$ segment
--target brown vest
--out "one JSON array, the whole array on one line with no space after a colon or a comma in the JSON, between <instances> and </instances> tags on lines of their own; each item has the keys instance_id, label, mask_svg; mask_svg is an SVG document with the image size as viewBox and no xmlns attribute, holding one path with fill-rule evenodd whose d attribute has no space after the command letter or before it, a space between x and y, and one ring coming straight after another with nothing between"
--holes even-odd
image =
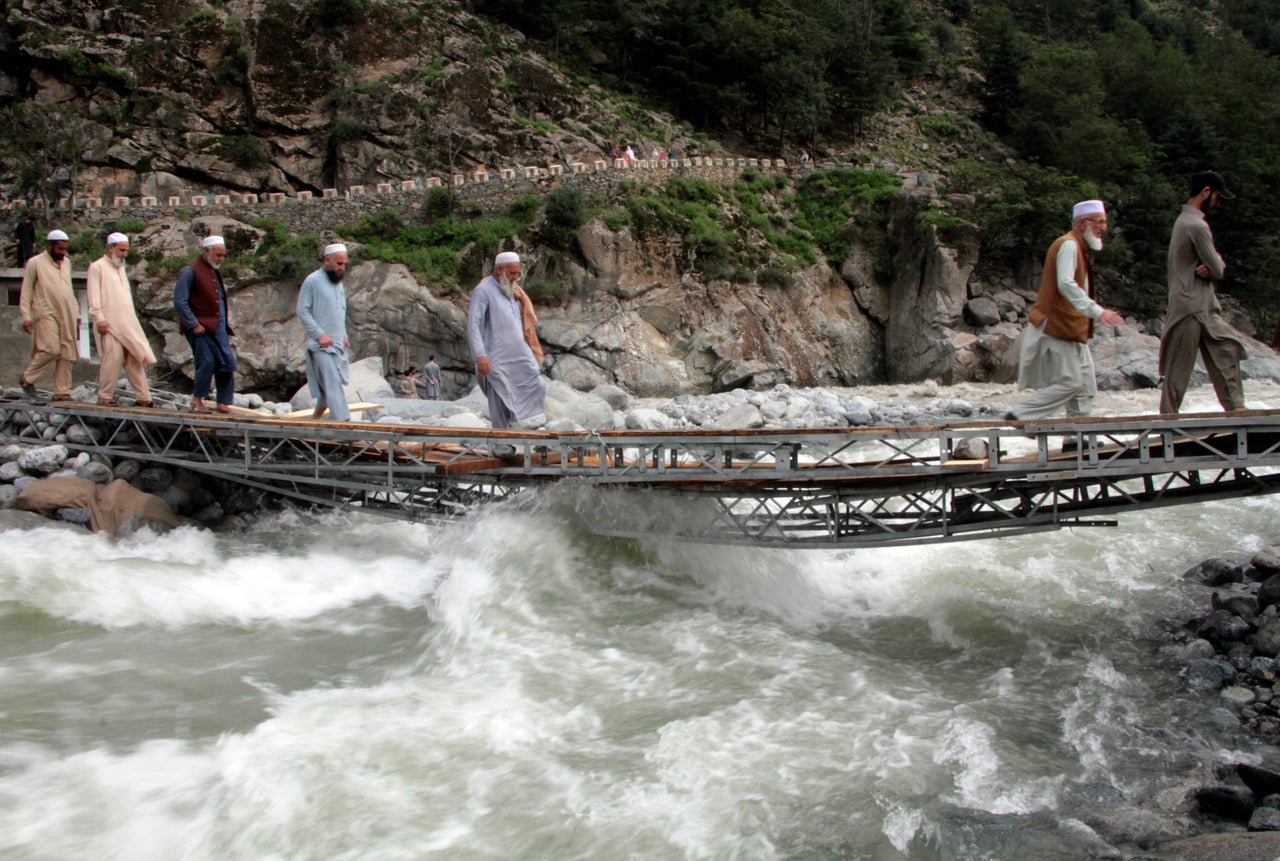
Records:
<instances>
[{"instance_id":1,"label":"brown vest","mask_svg":"<svg viewBox=\"0 0 1280 861\"><path fill-rule=\"evenodd\" d=\"M200 324L211 333L217 329L222 313L222 303L224 291L220 273L207 263L202 256L190 263L194 276L189 298L189 303L192 313ZM227 319L227 335L234 334Z\"/></svg>"},{"instance_id":2,"label":"brown vest","mask_svg":"<svg viewBox=\"0 0 1280 861\"><path fill-rule=\"evenodd\" d=\"M1078 255L1075 279L1091 299L1093 294L1093 280L1091 276L1091 258L1089 250L1080 237L1072 231L1065 234L1054 241L1047 253L1043 269L1041 285L1035 302L1029 314L1029 321L1037 327L1047 319L1043 334L1067 341L1086 343L1093 336L1094 320L1078 311L1059 291L1057 285L1057 255L1063 243L1070 239L1074 239L1078 247Z\"/></svg>"}]
</instances>

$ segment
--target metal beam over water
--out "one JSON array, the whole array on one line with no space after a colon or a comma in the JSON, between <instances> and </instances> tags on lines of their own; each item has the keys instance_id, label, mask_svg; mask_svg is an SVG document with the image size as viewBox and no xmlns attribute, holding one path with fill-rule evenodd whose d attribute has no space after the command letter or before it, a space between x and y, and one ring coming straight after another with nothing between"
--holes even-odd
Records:
<instances>
[{"instance_id":1,"label":"metal beam over water","mask_svg":"<svg viewBox=\"0 0 1280 861\"><path fill-rule=\"evenodd\" d=\"M1280 491L1280 411L1257 411L1169 416L1116 416L1032 422L967 421L927 427L773 430L614 431L590 433L551 433L289 420L244 411L228 416L81 404L42 405L0 400L0 438L7 442L64 443L68 448L201 473L315 504L418 520L460 516L480 505L550 487L584 491L565 495L589 529L599 534L759 546L827 548L908 544L985 538L1077 526L1115 525L1114 516L1126 511ZM493 456L501 445L514 448L512 456Z\"/></svg>"}]
</instances>

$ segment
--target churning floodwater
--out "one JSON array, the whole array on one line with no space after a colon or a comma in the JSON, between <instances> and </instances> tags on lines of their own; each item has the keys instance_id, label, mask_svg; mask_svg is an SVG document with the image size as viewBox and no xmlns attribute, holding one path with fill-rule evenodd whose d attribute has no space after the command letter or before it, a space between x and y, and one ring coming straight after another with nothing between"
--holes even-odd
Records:
<instances>
[{"instance_id":1,"label":"churning floodwater","mask_svg":"<svg viewBox=\"0 0 1280 861\"><path fill-rule=\"evenodd\" d=\"M442 525L413 525L357 514L274 513L237 535L183 529L120 541L56 528L0 533L0 859L169 861L304 859L905 859L1006 858L1028 813L1063 816L1075 798L1105 785L1133 798L1180 777L1244 740L1214 721L1215 698L1182 689L1169 632L1207 608L1207 594L1179 574L1209 555L1242 555L1273 541L1280 498L1266 497L1125 514L1118 529L1082 529L948 545L851 551L759 550L599 538L583 531L573 511L590 500L552 492Z\"/></svg>"}]
</instances>

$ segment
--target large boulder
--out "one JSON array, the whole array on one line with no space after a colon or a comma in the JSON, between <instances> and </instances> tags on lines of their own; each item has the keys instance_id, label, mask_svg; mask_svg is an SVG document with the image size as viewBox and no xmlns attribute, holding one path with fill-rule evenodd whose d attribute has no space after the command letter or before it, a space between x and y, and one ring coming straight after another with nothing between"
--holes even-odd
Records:
<instances>
[{"instance_id":1,"label":"large boulder","mask_svg":"<svg viewBox=\"0 0 1280 861\"><path fill-rule=\"evenodd\" d=\"M389 400L397 400L394 391L384 376L382 358L374 356L350 363L349 382L343 387L348 403L365 402L382 403ZM315 403L308 386L304 385L289 399L294 410L312 409ZM358 412L353 418L359 417Z\"/></svg>"}]
</instances>

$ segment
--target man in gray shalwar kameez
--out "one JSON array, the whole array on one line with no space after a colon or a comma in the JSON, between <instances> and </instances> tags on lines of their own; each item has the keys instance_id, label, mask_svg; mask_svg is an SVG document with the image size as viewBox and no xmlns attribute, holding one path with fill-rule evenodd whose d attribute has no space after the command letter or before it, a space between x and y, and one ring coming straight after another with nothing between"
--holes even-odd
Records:
<instances>
[{"instance_id":1,"label":"man in gray shalwar kameez","mask_svg":"<svg viewBox=\"0 0 1280 861\"><path fill-rule=\"evenodd\" d=\"M534 429L545 424L544 406L546 385L533 352L525 338L521 315L521 304L515 293L521 269L520 258L515 252L502 252L496 256L493 274L480 282L470 296L467 330L470 347L475 361L481 389L487 396L491 423L494 428Z\"/></svg>"},{"instance_id":2,"label":"man in gray shalwar kameez","mask_svg":"<svg viewBox=\"0 0 1280 861\"><path fill-rule=\"evenodd\" d=\"M1198 355L1203 361L1220 403L1226 412L1245 408L1240 363L1247 355L1241 336L1225 319L1216 292L1216 283L1224 279L1225 263L1216 246L1205 214L1218 207L1220 200L1234 199L1221 174L1214 171L1201 171L1191 176L1190 197L1183 206L1173 228L1168 254L1169 305L1159 355L1159 368L1164 377L1160 406L1161 414L1179 413Z\"/></svg>"},{"instance_id":3,"label":"man in gray shalwar kameez","mask_svg":"<svg viewBox=\"0 0 1280 861\"><path fill-rule=\"evenodd\" d=\"M313 418L319 419L327 407L334 421L350 421L350 415L343 387L349 380L349 342L345 325L346 300L343 282L348 256L345 244L332 244L325 247L322 268L308 275L302 284L295 312L306 333L306 371L310 393L315 399Z\"/></svg>"}]
</instances>

